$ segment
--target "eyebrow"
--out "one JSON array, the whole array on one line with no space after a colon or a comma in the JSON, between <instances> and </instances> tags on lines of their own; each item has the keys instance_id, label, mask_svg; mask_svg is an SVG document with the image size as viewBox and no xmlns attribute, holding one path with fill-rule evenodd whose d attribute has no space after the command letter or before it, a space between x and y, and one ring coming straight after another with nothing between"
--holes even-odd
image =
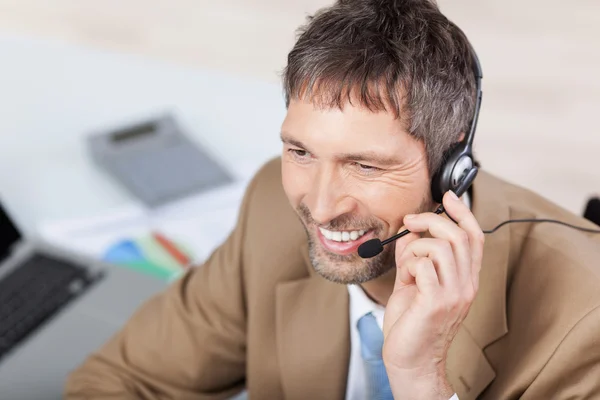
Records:
<instances>
[{"instance_id":1,"label":"eyebrow","mask_svg":"<svg viewBox=\"0 0 600 400\"><path fill-rule=\"evenodd\" d=\"M286 134L282 132L280 136L282 142L296 147L302 148L302 149L307 151L310 153L312 153L303 143L290 137Z\"/></svg>"},{"instance_id":2,"label":"eyebrow","mask_svg":"<svg viewBox=\"0 0 600 400\"><path fill-rule=\"evenodd\" d=\"M372 163L381 166L389 166L397 164L401 162L397 157L383 155L372 151L363 151L365 152L349 153L341 153L336 155L336 159L343 161L348 161ZM285 133L281 133L281 138L282 142L302 149L312 153L303 143L286 135Z\"/></svg>"},{"instance_id":3,"label":"eyebrow","mask_svg":"<svg viewBox=\"0 0 600 400\"><path fill-rule=\"evenodd\" d=\"M364 151L366 152L354 153L343 153L338 155L337 158L343 161L348 161L361 162L372 163L381 166L389 166L401 163L400 161L394 157L385 156L371 151Z\"/></svg>"}]
</instances>

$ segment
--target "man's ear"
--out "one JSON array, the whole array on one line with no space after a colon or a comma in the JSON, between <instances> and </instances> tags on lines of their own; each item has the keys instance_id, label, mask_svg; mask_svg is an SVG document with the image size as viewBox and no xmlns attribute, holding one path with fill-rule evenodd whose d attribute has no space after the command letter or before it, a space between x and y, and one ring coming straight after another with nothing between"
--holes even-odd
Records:
<instances>
[{"instance_id":1,"label":"man's ear","mask_svg":"<svg viewBox=\"0 0 600 400\"><path fill-rule=\"evenodd\" d=\"M465 132L461 132L459 137L458 142L462 142L464 139L466 135Z\"/></svg>"}]
</instances>

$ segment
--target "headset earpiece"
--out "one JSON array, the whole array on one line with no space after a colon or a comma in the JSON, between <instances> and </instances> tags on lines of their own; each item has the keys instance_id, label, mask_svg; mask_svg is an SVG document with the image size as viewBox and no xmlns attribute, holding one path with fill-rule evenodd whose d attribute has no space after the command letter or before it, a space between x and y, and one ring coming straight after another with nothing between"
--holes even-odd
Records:
<instances>
[{"instance_id":1,"label":"headset earpiece","mask_svg":"<svg viewBox=\"0 0 600 400\"><path fill-rule=\"evenodd\" d=\"M460 196L466 191L470 185L471 181L467 187L462 188L464 180L472 170L477 170L471 154L470 146L466 146L464 141L455 145L447 152L441 167L433 177L431 183L432 198L436 203L441 204L443 196L447 191L451 190ZM474 180L475 176L471 178Z\"/></svg>"}]
</instances>

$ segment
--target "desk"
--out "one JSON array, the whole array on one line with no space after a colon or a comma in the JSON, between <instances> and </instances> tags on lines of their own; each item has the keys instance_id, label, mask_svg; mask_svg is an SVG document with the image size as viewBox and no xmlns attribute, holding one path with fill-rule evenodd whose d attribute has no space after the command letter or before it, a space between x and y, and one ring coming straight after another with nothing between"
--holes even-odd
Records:
<instances>
[{"instance_id":1,"label":"desk","mask_svg":"<svg viewBox=\"0 0 600 400\"><path fill-rule=\"evenodd\" d=\"M0 197L23 231L35 236L37 227L42 221L99 214L137 201L95 166L88 155L84 138L89 133L168 111L172 112L191 138L206 147L227 165L238 166L232 172L241 178L251 174L267 160L280 152L279 130L286 111L279 85L247 80L212 71L193 70L128 55L95 51L63 43L6 36L0 38L0 88ZM53 388L62 384L47 381L43 382Z\"/></svg>"},{"instance_id":2,"label":"desk","mask_svg":"<svg viewBox=\"0 0 600 400\"><path fill-rule=\"evenodd\" d=\"M167 111L172 112L191 138L206 147L227 165L243 166L244 174L251 173L267 160L280 153L279 129L285 115L285 106L281 87L275 84L250 80L213 71L192 69L135 56L98 51L63 43L22 37L2 36L0 40L1 63L0 68L0 110L0 197L25 234L34 234L41 221L92 215L135 201L129 194L94 165L87 153L84 138L90 132L113 127Z\"/></svg>"}]
</instances>

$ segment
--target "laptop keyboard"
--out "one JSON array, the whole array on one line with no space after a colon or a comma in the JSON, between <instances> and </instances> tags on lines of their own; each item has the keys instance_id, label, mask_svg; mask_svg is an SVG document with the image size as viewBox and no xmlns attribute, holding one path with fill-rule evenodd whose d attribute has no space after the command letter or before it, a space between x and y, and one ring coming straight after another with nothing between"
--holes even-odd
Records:
<instances>
[{"instance_id":1,"label":"laptop keyboard","mask_svg":"<svg viewBox=\"0 0 600 400\"><path fill-rule=\"evenodd\" d=\"M40 254L34 254L0 281L0 359L4 356L8 351L24 339L44 322L57 312L70 301L85 291L97 278L90 277L87 270L63 260L59 260Z\"/></svg>"}]
</instances>

